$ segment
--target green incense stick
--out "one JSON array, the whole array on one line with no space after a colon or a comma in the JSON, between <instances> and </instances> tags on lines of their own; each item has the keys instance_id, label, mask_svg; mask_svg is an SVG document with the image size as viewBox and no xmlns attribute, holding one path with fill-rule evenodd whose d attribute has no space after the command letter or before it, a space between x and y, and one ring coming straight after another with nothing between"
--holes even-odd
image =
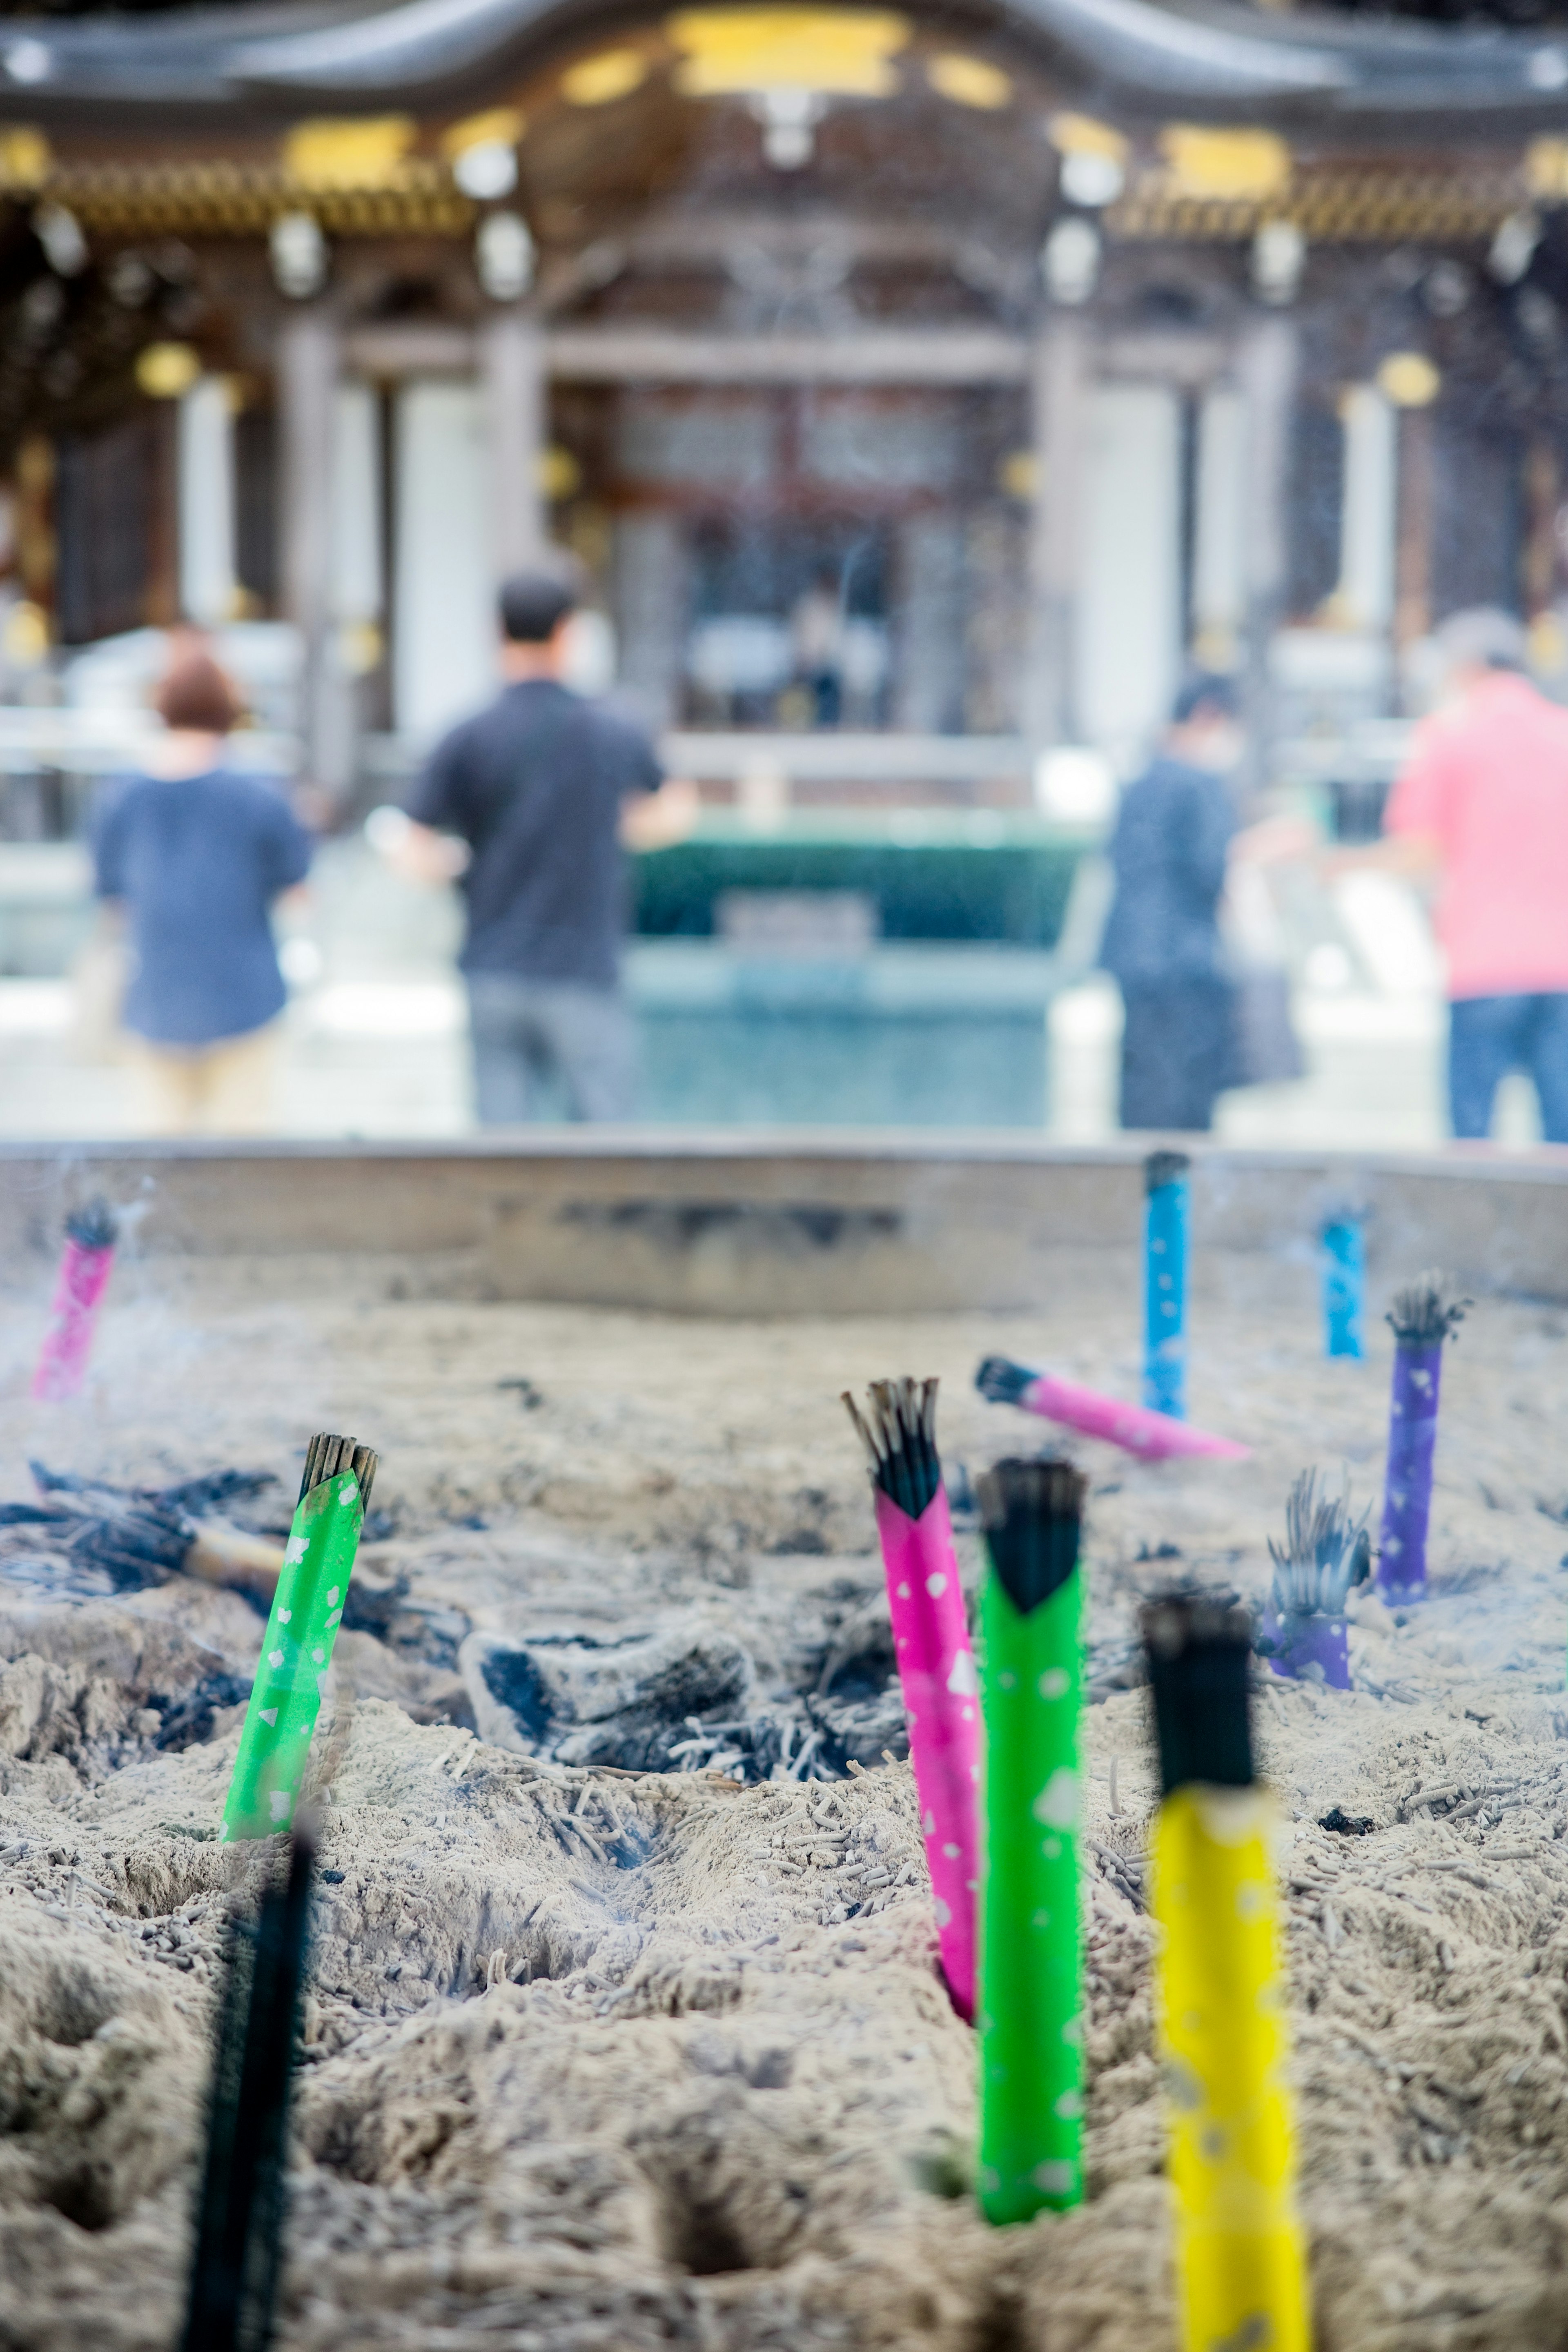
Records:
<instances>
[{"instance_id":1,"label":"green incense stick","mask_svg":"<svg viewBox=\"0 0 1568 2352\"><path fill-rule=\"evenodd\" d=\"M983 1591L985 1845L980 1931L978 2021L981 2062L980 2204L987 2221L999 2225L1026 2220L1043 2208L1067 2209L1082 2199L1082 2049L1079 1854L1082 1590L1078 1553L1085 1479L1066 1462L1004 1461L975 1481L991 1565Z\"/></svg>"},{"instance_id":2,"label":"green incense stick","mask_svg":"<svg viewBox=\"0 0 1568 2352\"><path fill-rule=\"evenodd\" d=\"M349 1438L321 1433L311 1439L298 1505L268 1621L225 1810L222 1839L228 1841L267 1836L289 1825L302 1780L377 1463L377 1454Z\"/></svg>"}]
</instances>

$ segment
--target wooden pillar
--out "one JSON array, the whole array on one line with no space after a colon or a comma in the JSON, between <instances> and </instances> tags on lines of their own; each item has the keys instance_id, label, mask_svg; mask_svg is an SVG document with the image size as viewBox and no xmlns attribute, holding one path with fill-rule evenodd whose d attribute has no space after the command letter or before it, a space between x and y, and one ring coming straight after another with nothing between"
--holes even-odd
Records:
<instances>
[{"instance_id":1,"label":"wooden pillar","mask_svg":"<svg viewBox=\"0 0 1568 2352\"><path fill-rule=\"evenodd\" d=\"M1247 331L1238 353L1237 373L1245 408L1244 603L1242 638L1242 687L1247 740L1244 783L1255 790L1269 781L1274 729L1274 701L1269 667L1272 643L1286 615L1289 555L1289 514L1291 425L1299 363L1299 335L1292 320L1279 315L1258 318Z\"/></svg>"},{"instance_id":2,"label":"wooden pillar","mask_svg":"<svg viewBox=\"0 0 1568 2352\"><path fill-rule=\"evenodd\" d=\"M1031 434L1035 469L1028 563L1032 621L1022 716L1023 732L1037 751L1075 740L1077 726L1075 607L1079 585L1090 359L1089 329L1083 317L1058 310L1042 329L1032 348L1030 373Z\"/></svg>"},{"instance_id":3,"label":"wooden pillar","mask_svg":"<svg viewBox=\"0 0 1568 2352\"><path fill-rule=\"evenodd\" d=\"M1435 481L1434 413L1429 406L1403 408L1399 419L1398 482L1398 528L1395 563L1394 643L1399 653L1430 634L1432 624L1432 572L1435 513Z\"/></svg>"},{"instance_id":4,"label":"wooden pillar","mask_svg":"<svg viewBox=\"0 0 1568 2352\"><path fill-rule=\"evenodd\" d=\"M543 461L548 444L548 391L543 333L536 321L520 310L502 308L490 314L480 334L480 364L485 400L495 572L498 578L542 561L550 541L542 488Z\"/></svg>"},{"instance_id":5,"label":"wooden pillar","mask_svg":"<svg viewBox=\"0 0 1568 2352\"><path fill-rule=\"evenodd\" d=\"M287 313L279 340L278 377L280 451L280 568L283 613L299 631L301 642L300 723L304 779L336 798L353 786L355 759L351 694L338 656L332 604L333 451L336 395L342 362L337 321L323 304L302 304Z\"/></svg>"},{"instance_id":6,"label":"wooden pillar","mask_svg":"<svg viewBox=\"0 0 1568 2352\"><path fill-rule=\"evenodd\" d=\"M1538 434L1528 446L1523 470L1524 524L1521 557L1521 587L1524 613L1531 622L1551 608L1554 600L1559 572L1558 518L1563 498L1562 463L1556 443Z\"/></svg>"}]
</instances>

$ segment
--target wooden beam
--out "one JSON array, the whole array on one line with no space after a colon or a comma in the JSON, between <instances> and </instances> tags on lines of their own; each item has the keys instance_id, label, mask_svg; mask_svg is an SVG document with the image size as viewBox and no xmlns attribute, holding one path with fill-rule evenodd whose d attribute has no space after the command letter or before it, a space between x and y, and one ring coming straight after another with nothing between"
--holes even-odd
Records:
<instances>
[{"instance_id":1,"label":"wooden beam","mask_svg":"<svg viewBox=\"0 0 1568 2352\"><path fill-rule=\"evenodd\" d=\"M826 383L902 385L957 385L1024 382L1028 373L1028 344L1021 338L987 329L863 329L842 335L727 335L642 329L568 328L552 331L545 340L549 368L553 377L574 381L724 383Z\"/></svg>"}]
</instances>

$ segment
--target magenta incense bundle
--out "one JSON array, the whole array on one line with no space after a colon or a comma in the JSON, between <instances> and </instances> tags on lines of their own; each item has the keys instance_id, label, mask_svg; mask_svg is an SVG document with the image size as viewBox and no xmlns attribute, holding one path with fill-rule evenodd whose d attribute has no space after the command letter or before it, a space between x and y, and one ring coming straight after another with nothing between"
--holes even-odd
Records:
<instances>
[{"instance_id":1,"label":"magenta incense bundle","mask_svg":"<svg viewBox=\"0 0 1568 2352\"><path fill-rule=\"evenodd\" d=\"M64 1243L46 1333L30 1391L34 1401L64 1402L78 1396L83 1383L102 1297L111 1272L119 1229L107 1202L97 1198L67 1218Z\"/></svg>"},{"instance_id":2,"label":"magenta incense bundle","mask_svg":"<svg viewBox=\"0 0 1568 2352\"><path fill-rule=\"evenodd\" d=\"M1426 1545L1444 1341L1458 1325L1470 1300L1448 1297L1441 1274L1426 1272L1395 1296L1387 1319L1395 1335L1387 1456L1377 1579L1378 1592L1388 1602L1398 1604L1424 1598L1427 1591Z\"/></svg>"},{"instance_id":3,"label":"magenta incense bundle","mask_svg":"<svg viewBox=\"0 0 1568 2352\"><path fill-rule=\"evenodd\" d=\"M1332 1688L1351 1687L1345 1612L1349 1591L1371 1576L1371 1549L1364 1511L1359 1518L1352 1517L1347 1493L1335 1497L1318 1488L1316 1472L1305 1471L1295 1480L1287 1501L1285 1547L1268 1541L1275 1571L1258 1646L1277 1676L1321 1681Z\"/></svg>"},{"instance_id":4,"label":"magenta incense bundle","mask_svg":"<svg viewBox=\"0 0 1568 2352\"><path fill-rule=\"evenodd\" d=\"M1194 1455L1230 1459L1247 1458L1249 1449L1231 1440L1194 1428L1184 1421L1145 1406L1132 1405L1050 1374L1037 1372L999 1356L984 1359L976 1375L976 1386L989 1401L1010 1403L1084 1434L1106 1440L1149 1461Z\"/></svg>"},{"instance_id":5,"label":"magenta incense bundle","mask_svg":"<svg viewBox=\"0 0 1568 2352\"><path fill-rule=\"evenodd\" d=\"M935 1906L942 1964L954 2005L964 2018L973 2017L975 1979L975 1909L978 1882L979 1689L934 1433L937 1381L900 1380L871 1384L863 1415L847 1391L843 1399L868 1457L902 1694L910 1726L910 1751Z\"/></svg>"}]
</instances>

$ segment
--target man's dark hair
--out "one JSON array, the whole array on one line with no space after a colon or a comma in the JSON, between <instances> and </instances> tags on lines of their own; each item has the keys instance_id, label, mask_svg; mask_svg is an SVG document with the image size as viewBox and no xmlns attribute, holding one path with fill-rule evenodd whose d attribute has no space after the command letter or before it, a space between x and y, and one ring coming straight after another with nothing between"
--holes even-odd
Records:
<instances>
[{"instance_id":1,"label":"man's dark hair","mask_svg":"<svg viewBox=\"0 0 1568 2352\"><path fill-rule=\"evenodd\" d=\"M563 620L575 609L579 600L573 585L558 572L531 570L516 573L505 580L499 595L500 618L506 638L512 643L541 645L549 641Z\"/></svg>"},{"instance_id":2,"label":"man's dark hair","mask_svg":"<svg viewBox=\"0 0 1568 2352\"><path fill-rule=\"evenodd\" d=\"M1239 716L1239 697L1236 681L1226 674L1212 672L1197 672L1186 678L1178 692L1173 707L1172 720L1176 725L1187 724L1199 711L1208 711L1232 719Z\"/></svg>"}]
</instances>

